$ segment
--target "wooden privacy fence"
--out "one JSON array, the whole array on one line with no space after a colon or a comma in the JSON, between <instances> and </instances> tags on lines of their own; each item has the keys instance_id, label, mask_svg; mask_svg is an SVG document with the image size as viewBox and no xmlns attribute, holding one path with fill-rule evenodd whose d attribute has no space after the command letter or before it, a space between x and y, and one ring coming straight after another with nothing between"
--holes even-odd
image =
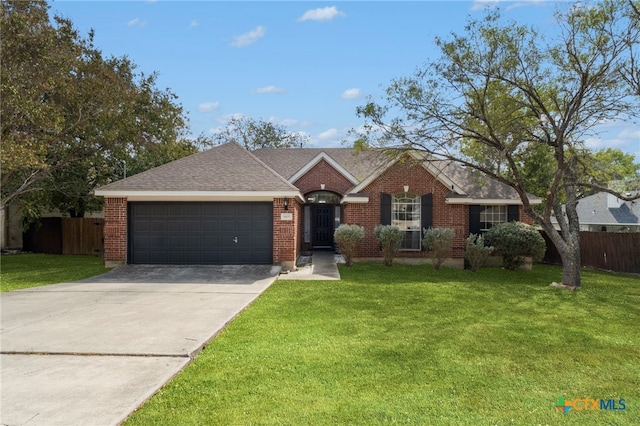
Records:
<instances>
[{"instance_id":1,"label":"wooden privacy fence","mask_svg":"<svg viewBox=\"0 0 640 426\"><path fill-rule=\"evenodd\" d=\"M23 250L38 253L72 255L90 255L103 256L104 246L103 235L104 219L80 218L41 218L38 223L32 225L28 230L23 233Z\"/></svg>"},{"instance_id":2,"label":"wooden privacy fence","mask_svg":"<svg viewBox=\"0 0 640 426\"><path fill-rule=\"evenodd\" d=\"M640 233L618 233L596 232L580 232L581 248L581 256L582 266L586 267L626 273L640 273ZM546 241L547 247L544 259L545 263L561 264L561 259L558 252L546 233L541 232Z\"/></svg>"}]
</instances>

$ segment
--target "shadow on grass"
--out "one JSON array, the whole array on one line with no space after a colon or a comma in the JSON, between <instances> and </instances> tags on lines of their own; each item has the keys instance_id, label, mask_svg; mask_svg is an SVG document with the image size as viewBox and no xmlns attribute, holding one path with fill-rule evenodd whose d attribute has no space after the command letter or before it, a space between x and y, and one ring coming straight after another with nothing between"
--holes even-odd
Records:
<instances>
[{"instance_id":1,"label":"shadow on grass","mask_svg":"<svg viewBox=\"0 0 640 426\"><path fill-rule=\"evenodd\" d=\"M559 281L561 277L561 271L559 267L544 265L535 265L532 271L512 271L493 267L483 268L476 272L465 270L443 267L438 270L434 269L432 265L407 265L397 264L390 267L385 267L379 264L367 263L358 263L349 268L343 265L339 265L341 275L344 280L356 283L383 283L387 284L422 283L494 284L519 285L548 285L554 281Z\"/></svg>"}]
</instances>

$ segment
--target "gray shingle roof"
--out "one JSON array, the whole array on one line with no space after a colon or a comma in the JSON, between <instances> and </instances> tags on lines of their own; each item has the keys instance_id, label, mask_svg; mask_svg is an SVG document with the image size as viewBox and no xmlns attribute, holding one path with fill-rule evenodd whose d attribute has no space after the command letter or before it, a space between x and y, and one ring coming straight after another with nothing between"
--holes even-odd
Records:
<instances>
[{"instance_id":1,"label":"gray shingle roof","mask_svg":"<svg viewBox=\"0 0 640 426\"><path fill-rule=\"evenodd\" d=\"M380 150L358 150L351 148L301 148L281 149L265 148L250 152L236 143L232 142L175 161L96 189L98 196L103 191L246 191L289 192L298 190L288 180L322 153L329 157L360 182L384 169L390 163L390 157L381 154ZM431 161L431 169L435 168L465 192L465 198L482 199L512 199L519 202L519 198L515 190L499 182L487 178L480 174L449 162L439 161Z\"/></svg>"},{"instance_id":2,"label":"gray shingle roof","mask_svg":"<svg viewBox=\"0 0 640 426\"><path fill-rule=\"evenodd\" d=\"M378 150L367 150L363 151L350 148L292 148L290 149L259 149L253 153L287 179L291 177L319 154L323 152L331 158L361 182L384 167L389 164L390 158L384 155ZM431 162L432 167L440 171L464 190L466 197L477 199L512 199L516 202L521 202L517 193L513 188L494 180L489 179L479 172L472 171L450 162L438 160ZM540 198L533 196L529 197L533 200Z\"/></svg>"},{"instance_id":3,"label":"gray shingle roof","mask_svg":"<svg viewBox=\"0 0 640 426\"><path fill-rule=\"evenodd\" d=\"M99 188L97 192L104 191L250 191L289 192L298 190L294 186L251 153L236 143L232 142L212 148L132 176Z\"/></svg>"},{"instance_id":4,"label":"gray shingle roof","mask_svg":"<svg viewBox=\"0 0 640 426\"><path fill-rule=\"evenodd\" d=\"M511 187L495 180L489 178L478 171L469 169L453 163L441 161L434 161L434 166L440 170L451 180L463 189L469 198L478 199L513 199L514 201L521 202L518 193ZM539 197L529 195L530 200L539 200Z\"/></svg>"},{"instance_id":5,"label":"gray shingle roof","mask_svg":"<svg viewBox=\"0 0 640 426\"><path fill-rule=\"evenodd\" d=\"M640 224L640 200L630 202L621 201L619 207L609 208L607 201L609 193L602 192L580 199L577 205L577 211L580 223L587 224L601 224L605 225L626 224ZM633 193L633 196L638 193Z\"/></svg>"}]
</instances>

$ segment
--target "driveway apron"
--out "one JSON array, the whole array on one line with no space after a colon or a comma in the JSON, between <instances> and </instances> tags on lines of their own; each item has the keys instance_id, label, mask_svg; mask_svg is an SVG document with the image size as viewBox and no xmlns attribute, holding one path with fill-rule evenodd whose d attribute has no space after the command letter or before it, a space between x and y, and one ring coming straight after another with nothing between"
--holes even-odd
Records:
<instances>
[{"instance_id":1,"label":"driveway apron","mask_svg":"<svg viewBox=\"0 0 640 426\"><path fill-rule=\"evenodd\" d=\"M0 298L1 307L0 356L1 370L0 423L11 425L117 425L190 362L193 357L230 321L276 280L279 267L253 266L126 266L84 281L53 285L5 293Z\"/></svg>"}]
</instances>

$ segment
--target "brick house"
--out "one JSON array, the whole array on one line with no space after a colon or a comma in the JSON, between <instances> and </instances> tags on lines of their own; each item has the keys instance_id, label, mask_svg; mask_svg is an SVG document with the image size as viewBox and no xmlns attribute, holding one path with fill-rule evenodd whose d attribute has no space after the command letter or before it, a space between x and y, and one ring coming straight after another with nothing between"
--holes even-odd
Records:
<instances>
[{"instance_id":1,"label":"brick house","mask_svg":"<svg viewBox=\"0 0 640 426\"><path fill-rule=\"evenodd\" d=\"M361 152L348 148L261 149L250 152L235 143L227 143L96 189L95 194L105 198L105 263L109 266L124 264L277 264L293 269L301 250L333 248L333 231L340 223L357 224L365 227L365 239L357 256L361 259L380 258L380 247L373 235L373 228L379 224L391 224L399 227L404 235L399 258L416 261L424 260L428 256L421 245L422 229L430 227L450 227L457 231L451 255L452 263L463 264L465 238L470 234L482 232L494 224L512 220L531 222L514 190L498 182L481 177L461 167L441 161L420 161L419 154L408 154L405 158L391 159L374 150Z\"/></svg>"}]
</instances>

